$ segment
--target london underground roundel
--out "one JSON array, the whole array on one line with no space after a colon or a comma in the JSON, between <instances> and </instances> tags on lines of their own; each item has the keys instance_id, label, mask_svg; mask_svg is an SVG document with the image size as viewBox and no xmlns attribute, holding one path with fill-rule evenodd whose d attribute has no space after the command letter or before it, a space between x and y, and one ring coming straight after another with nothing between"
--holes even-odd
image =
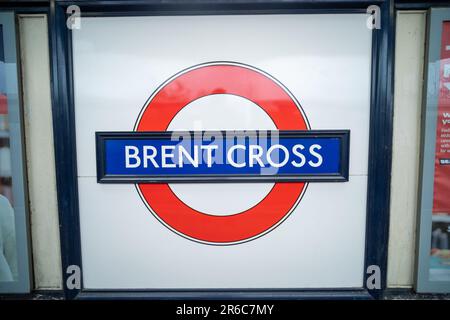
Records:
<instances>
[{"instance_id":1,"label":"london underground roundel","mask_svg":"<svg viewBox=\"0 0 450 320\"><path fill-rule=\"evenodd\" d=\"M182 71L167 80L151 95L141 111L134 128L134 132L167 131L172 120L191 102L212 95L224 94L237 96L251 101L265 112L275 125L277 130L310 130L308 121L300 105L292 94L278 81L266 73L251 66L232 62L213 62L195 66ZM137 183L136 187L143 201L154 216L169 229L188 239L207 244L220 245L236 244L255 239L271 231L284 221L298 204L307 187L307 182L275 182L269 192L258 202L245 210L226 215L221 215L197 210L184 201L173 191L168 183ZM247 197L244 193L239 197Z\"/></svg>"}]
</instances>

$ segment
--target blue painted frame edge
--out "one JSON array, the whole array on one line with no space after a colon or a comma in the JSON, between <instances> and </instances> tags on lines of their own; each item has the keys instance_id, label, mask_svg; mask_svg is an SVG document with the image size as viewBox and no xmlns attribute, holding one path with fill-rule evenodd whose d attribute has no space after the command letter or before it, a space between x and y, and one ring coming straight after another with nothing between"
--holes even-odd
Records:
<instances>
[{"instance_id":1,"label":"blue painted frame edge","mask_svg":"<svg viewBox=\"0 0 450 320\"><path fill-rule=\"evenodd\" d=\"M398 0L396 1L395 2L395 8L401 10L425 10L429 9L433 7L443 7L448 6L450 5L448 1L442 1L431 0L427 1L421 0Z\"/></svg>"},{"instance_id":2,"label":"blue painted frame edge","mask_svg":"<svg viewBox=\"0 0 450 320\"><path fill-rule=\"evenodd\" d=\"M393 118L394 70L395 23L394 1L387 1L381 7L381 30L374 33L372 57L372 83L371 114L369 154L369 171L367 203L366 246L365 271L370 266L378 266L382 274L381 290L368 290L374 298L380 299L386 286L387 272L387 261L389 233L390 185L392 154ZM364 281L366 286L370 276L366 271Z\"/></svg>"},{"instance_id":3,"label":"blue painted frame edge","mask_svg":"<svg viewBox=\"0 0 450 320\"><path fill-rule=\"evenodd\" d=\"M394 0L382 1L291 1L287 2L277 1L258 2L236 1L226 4L219 1L210 1L206 7L204 2L193 1L183 5L181 10L170 6L177 1L169 1L168 6L157 1L144 2L140 1L57 1L50 4L50 24L53 112L58 200L61 230L61 244L64 288L66 299L104 298L108 295L103 291L89 291L81 289L67 289L66 283L70 275L65 272L69 265L81 266L80 229L79 224L75 133L72 86L70 32L65 28L66 19L65 10L69 4L78 4L85 13L92 7L97 15L134 15L137 9L152 10L144 14L190 14L295 13L365 12L367 6L374 3L381 5L381 19L382 29L374 31L372 57L372 80L369 164L369 176L367 205L365 270L372 265L378 265L381 271L381 289L367 289L366 284L370 274L364 273L364 288L356 291L349 297L347 289L321 290L290 290L289 299L299 299L307 297L320 298L381 298L386 284L387 248L389 220L390 182L392 147L393 58L394 54ZM226 299L239 298L232 291L216 290L200 291L196 290L182 291L178 290L163 294L159 291L147 291L139 293L140 297L146 297L154 299L167 297L174 298L192 298L207 299L217 295ZM138 292L130 290L126 291L115 291L109 295L116 298L133 297ZM247 290L244 298L257 298L262 290ZM285 297L280 290L271 290L269 296L273 299ZM255 7L264 7L263 11Z\"/></svg>"}]
</instances>

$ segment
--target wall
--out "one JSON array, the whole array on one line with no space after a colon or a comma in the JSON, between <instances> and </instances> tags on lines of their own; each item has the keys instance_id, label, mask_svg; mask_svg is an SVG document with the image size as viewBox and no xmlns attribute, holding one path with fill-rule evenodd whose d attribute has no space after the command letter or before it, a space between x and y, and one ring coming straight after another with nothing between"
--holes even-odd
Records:
<instances>
[{"instance_id":1,"label":"wall","mask_svg":"<svg viewBox=\"0 0 450 320\"><path fill-rule=\"evenodd\" d=\"M415 253L415 237L416 227L418 178L420 145L420 123L422 102L423 68L425 39L426 17L426 11L401 11L397 13L396 30L394 121L392 172L391 184L390 229L388 260L388 272L387 279L389 287L412 287L413 279Z\"/></svg>"},{"instance_id":2,"label":"wall","mask_svg":"<svg viewBox=\"0 0 450 320\"><path fill-rule=\"evenodd\" d=\"M61 289L61 270L53 145L48 45L47 22L46 15L20 15L19 19L24 108L27 164L31 219L35 289ZM413 282L415 247L416 203L422 86L426 15L424 11L398 12L397 17L395 76L394 135L391 192L391 213L388 267L388 287L410 287Z\"/></svg>"},{"instance_id":3,"label":"wall","mask_svg":"<svg viewBox=\"0 0 450 320\"><path fill-rule=\"evenodd\" d=\"M42 290L47 289L61 289L61 271L60 250L54 156L50 82L49 54L47 20L46 15L19 15L20 45L25 135L30 212L34 278L34 288Z\"/></svg>"}]
</instances>

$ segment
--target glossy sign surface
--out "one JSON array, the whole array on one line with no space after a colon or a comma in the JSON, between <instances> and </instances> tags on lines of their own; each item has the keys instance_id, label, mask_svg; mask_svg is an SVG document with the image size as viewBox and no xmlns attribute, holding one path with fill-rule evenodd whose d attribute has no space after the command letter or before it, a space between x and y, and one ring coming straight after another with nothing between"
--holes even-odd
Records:
<instances>
[{"instance_id":1,"label":"glossy sign surface","mask_svg":"<svg viewBox=\"0 0 450 320\"><path fill-rule=\"evenodd\" d=\"M363 283L368 147L370 122L371 30L366 28L366 14L326 14L270 15L164 16L128 17L81 17L82 28L72 33L78 186L81 230L83 285L89 289L266 288L306 288L361 287ZM326 182L317 183L295 182L159 183L117 184L97 183L95 132L116 132L268 130L337 130L350 129L349 181L344 183ZM247 66L247 74L199 81L208 75L197 67L224 61L237 67ZM212 66L208 73L237 74L242 68ZM261 84L252 88L250 78Z\"/></svg>"}]
</instances>

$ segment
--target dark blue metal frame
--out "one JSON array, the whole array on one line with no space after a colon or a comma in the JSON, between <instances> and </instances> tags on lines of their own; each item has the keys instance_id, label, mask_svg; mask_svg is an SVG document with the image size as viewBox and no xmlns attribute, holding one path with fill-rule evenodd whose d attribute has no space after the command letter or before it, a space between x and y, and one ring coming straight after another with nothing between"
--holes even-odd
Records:
<instances>
[{"instance_id":1,"label":"dark blue metal frame","mask_svg":"<svg viewBox=\"0 0 450 320\"><path fill-rule=\"evenodd\" d=\"M0 2L0 10L9 10L14 11L15 14L22 14L43 13L48 14L49 8L50 0L4 0Z\"/></svg>"},{"instance_id":2,"label":"dark blue metal frame","mask_svg":"<svg viewBox=\"0 0 450 320\"><path fill-rule=\"evenodd\" d=\"M357 0L332 0L318 1L314 0L268 1L185 1L173 0L159 1L155 0L143 1L136 0L128 1L66 1L52 1L50 8L51 52L53 111L58 200L60 218L63 276L66 299L103 299L126 298L174 299L359 299L380 298L386 286L386 275L389 214L392 139L394 28L394 0L361 1ZM378 265L381 271L381 289L367 289L366 283L370 274L364 273L364 287L355 289L304 290L276 290L272 289L250 290L161 290L137 291L92 291L81 289L67 289L66 282L70 275L65 272L69 265L81 265L80 230L79 224L75 130L73 99L71 48L71 33L66 27L66 8L73 4L79 5L84 16L182 15L227 14L346 13L364 13L369 5L378 5L381 9L381 29L373 31L371 107L369 170L367 204L365 270L371 265Z\"/></svg>"},{"instance_id":3,"label":"dark blue metal frame","mask_svg":"<svg viewBox=\"0 0 450 320\"><path fill-rule=\"evenodd\" d=\"M407 10L426 10L432 7L446 7L450 6L450 2L443 0L439 1L433 0L425 1L427 0L396 0L395 3L395 7L396 9Z\"/></svg>"},{"instance_id":4,"label":"dark blue metal frame","mask_svg":"<svg viewBox=\"0 0 450 320\"><path fill-rule=\"evenodd\" d=\"M386 1L381 7L381 29L374 33L372 57L372 85L369 160L367 207L366 246L366 255L365 268L371 265L378 265L382 273L382 290L370 290L373 298L380 298L386 286L388 245L389 235L390 177L391 173L392 151L393 117L394 70L395 22L394 1ZM369 275L366 271L364 281L366 285Z\"/></svg>"}]
</instances>

